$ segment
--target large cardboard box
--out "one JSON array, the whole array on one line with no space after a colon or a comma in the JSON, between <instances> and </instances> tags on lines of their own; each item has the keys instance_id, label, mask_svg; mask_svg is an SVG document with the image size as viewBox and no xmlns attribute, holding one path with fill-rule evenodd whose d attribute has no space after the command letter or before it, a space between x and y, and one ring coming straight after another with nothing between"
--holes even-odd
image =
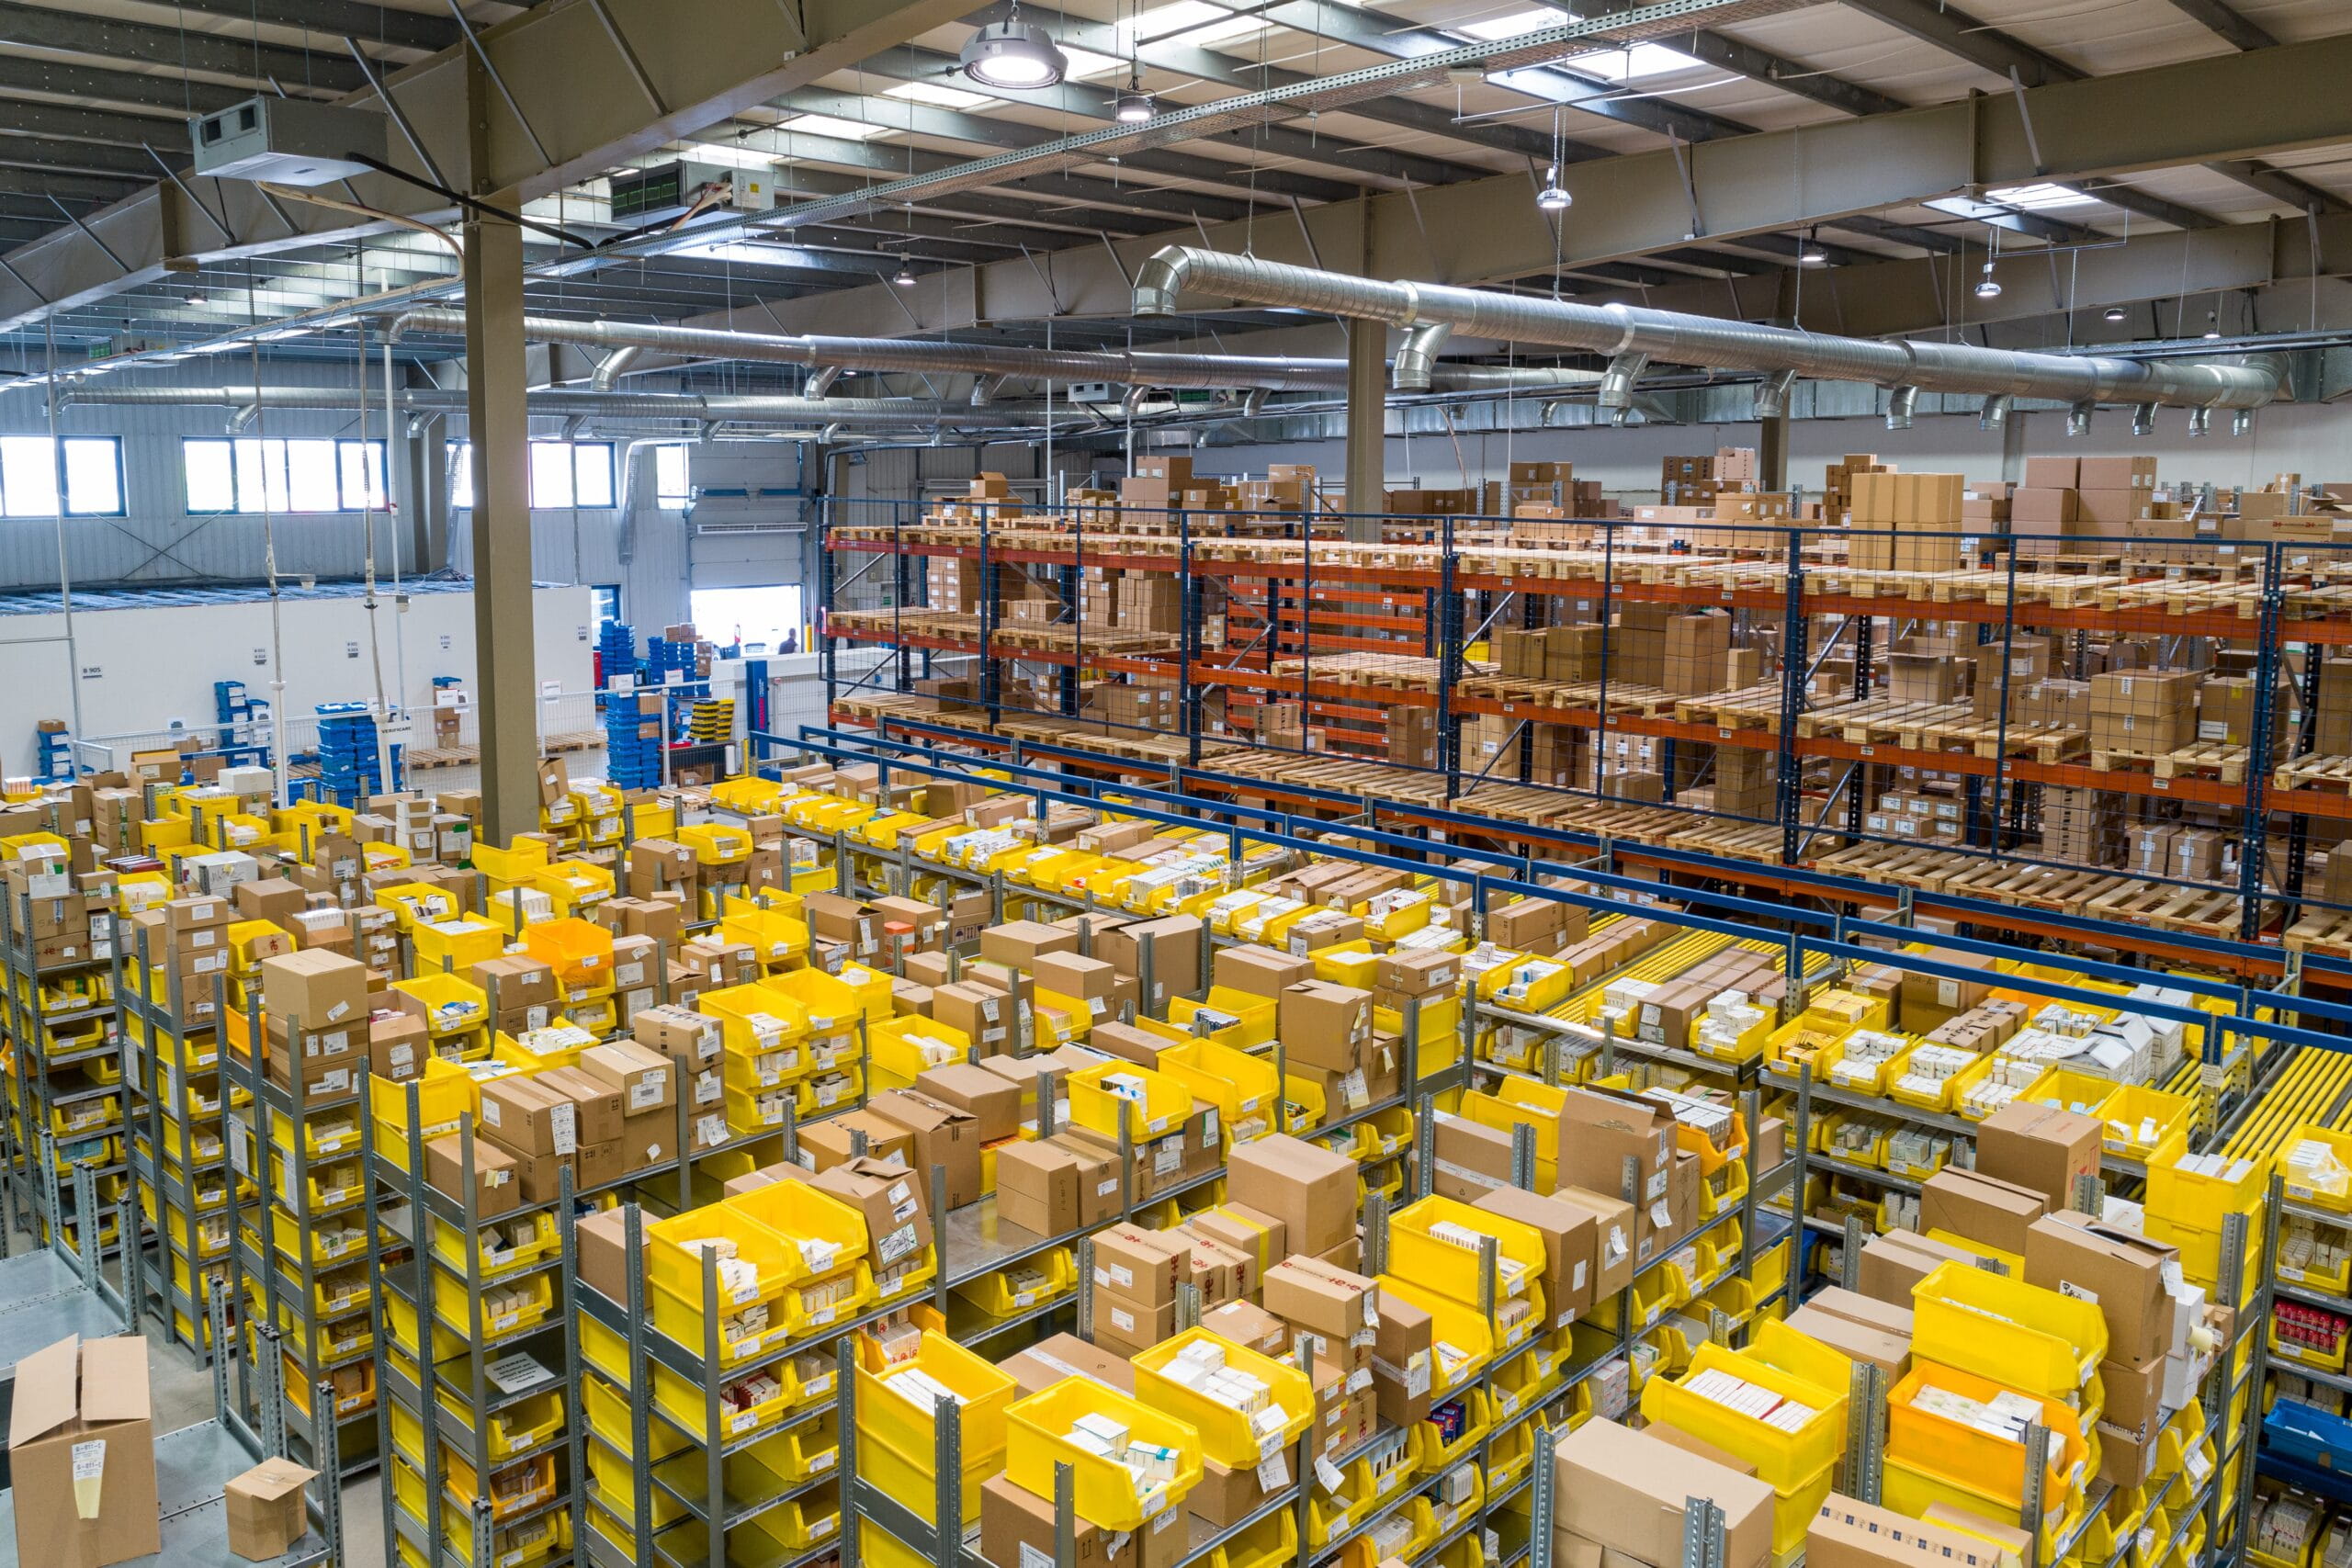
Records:
<instances>
[{"instance_id":1,"label":"large cardboard box","mask_svg":"<svg viewBox=\"0 0 2352 1568\"><path fill-rule=\"evenodd\" d=\"M1670 1564L1681 1562L1686 1504L1693 1495L1710 1500L1723 1512L1725 1568L1757 1568L1770 1557L1775 1495L1771 1487L1757 1478L1708 1463L1684 1450L1599 1416L1559 1438L1555 1450L1556 1527L1649 1564Z\"/></svg>"},{"instance_id":2,"label":"large cardboard box","mask_svg":"<svg viewBox=\"0 0 2352 1568\"><path fill-rule=\"evenodd\" d=\"M1625 1200L1572 1186L1562 1186L1553 1197L1584 1209L1593 1215L1591 1300L1598 1302L1615 1296L1630 1285L1636 1269L1634 1255L1638 1228L1635 1207Z\"/></svg>"},{"instance_id":3,"label":"large cardboard box","mask_svg":"<svg viewBox=\"0 0 2352 1568\"><path fill-rule=\"evenodd\" d=\"M1929 1238L1903 1231L1872 1237L1862 1248L1859 1289L1862 1295L1908 1310L1917 1283L1949 1260L1973 1264L1976 1255Z\"/></svg>"},{"instance_id":4,"label":"large cardboard box","mask_svg":"<svg viewBox=\"0 0 2352 1568\"><path fill-rule=\"evenodd\" d=\"M2137 1365L2169 1353L2174 1338L2174 1302L2163 1277L2166 1267L2178 1267L2177 1249L2124 1228L2106 1225L2083 1213L2053 1213L2030 1226L2024 1255L2026 1282L2098 1303L2109 1325L2109 1359Z\"/></svg>"},{"instance_id":5,"label":"large cardboard box","mask_svg":"<svg viewBox=\"0 0 2352 1568\"><path fill-rule=\"evenodd\" d=\"M1014 1137L1020 1127L1021 1090L1002 1076L970 1063L954 1063L922 1071L915 1079L915 1089L933 1100L961 1109L973 1116L981 1144Z\"/></svg>"},{"instance_id":6,"label":"large cardboard box","mask_svg":"<svg viewBox=\"0 0 2352 1568\"><path fill-rule=\"evenodd\" d=\"M1328 1149L1284 1134L1275 1134L1235 1148L1228 1161L1230 1189L1246 1195L1251 1205L1283 1222L1294 1251L1319 1255L1342 1245L1355 1235L1357 1168L1354 1162Z\"/></svg>"},{"instance_id":7,"label":"large cardboard box","mask_svg":"<svg viewBox=\"0 0 2352 1568\"><path fill-rule=\"evenodd\" d=\"M283 1556L309 1531L304 1488L319 1473L282 1458L272 1458L228 1482L222 1490L229 1549L233 1555L263 1562Z\"/></svg>"},{"instance_id":8,"label":"large cardboard box","mask_svg":"<svg viewBox=\"0 0 2352 1568\"><path fill-rule=\"evenodd\" d=\"M18 1562L45 1568L99 1568L160 1552L160 1517L146 1338L128 1336L87 1341L71 1336L17 1362L8 1445Z\"/></svg>"},{"instance_id":9,"label":"large cardboard box","mask_svg":"<svg viewBox=\"0 0 2352 1568\"><path fill-rule=\"evenodd\" d=\"M1981 1174L1947 1168L1924 1182L1920 1201L1920 1231L1926 1235L1939 1231L2016 1256L2023 1256L2030 1226L2049 1210L2046 1199L2038 1191Z\"/></svg>"},{"instance_id":10,"label":"large cardboard box","mask_svg":"<svg viewBox=\"0 0 2352 1568\"><path fill-rule=\"evenodd\" d=\"M808 1185L860 1211L866 1222L877 1271L916 1254L932 1237L926 1209L926 1183L902 1165L863 1157L808 1177Z\"/></svg>"},{"instance_id":11,"label":"large cardboard box","mask_svg":"<svg viewBox=\"0 0 2352 1568\"><path fill-rule=\"evenodd\" d=\"M1621 1194L1626 1158L1636 1161L1638 1188L1630 1200L1645 1211L1667 1197L1675 1137L1673 1117L1657 1104L1629 1095L1585 1088L1567 1088L1558 1116L1558 1180L1597 1192Z\"/></svg>"},{"instance_id":12,"label":"large cardboard box","mask_svg":"<svg viewBox=\"0 0 2352 1568\"><path fill-rule=\"evenodd\" d=\"M2100 1177L2104 1122L2098 1118L2055 1106L2012 1102L1984 1121L1978 1127L1974 1169L1981 1175L2027 1188L2043 1196L2052 1210L2071 1209L2076 1182L2086 1176L2096 1184Z\"/></svg>"}]
</instances>

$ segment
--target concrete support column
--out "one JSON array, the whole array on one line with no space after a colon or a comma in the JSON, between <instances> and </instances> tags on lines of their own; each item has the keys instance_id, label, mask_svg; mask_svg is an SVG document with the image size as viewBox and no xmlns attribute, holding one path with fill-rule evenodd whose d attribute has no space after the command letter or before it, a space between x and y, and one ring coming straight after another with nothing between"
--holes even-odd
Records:
<instances>
[{"instance_id":1,"label":"concrete support column","mask_svg":"<svg viewBox=\"0 0 2352 1568\"><path fill-rule=\"evenodd\" d=\"M1788 450L1791 421L1788 414L1783 412L1762 421L1758 450L1758 490L1765 492L1784 491L1788 489Z\"/></svg>"},{"instance_id":2,"label":"concrete support column","mask_svg":"<svg viewBox=\"0 0 2352 1568\"><path fill-rule=\"evenodd\" d=\"M471 529L483 832L499 848L540 826L537 700L522 243L516 225L470 213L463 227L469 424L474 498ZM468 112L477 169L488 167L488 127L492 96L477 54L469 53ZM472 194L501 208L520 201L517 194L477 190Z\"/></svg>"},{"instance_id":3,"label":"concrete support column","mask_svg":"<svg viewBox=\"0 0 2352 1568\"><path fill-rule=\"evenodd\" d=\"M1378 515L1385 511L1385 428L1387 328L1384 322L1351 319L1346 322L1348 352L1346 395L1346 508L1351 515L1350 537L1376 542L1379 536Z\"/></svg>"}]
</instances>

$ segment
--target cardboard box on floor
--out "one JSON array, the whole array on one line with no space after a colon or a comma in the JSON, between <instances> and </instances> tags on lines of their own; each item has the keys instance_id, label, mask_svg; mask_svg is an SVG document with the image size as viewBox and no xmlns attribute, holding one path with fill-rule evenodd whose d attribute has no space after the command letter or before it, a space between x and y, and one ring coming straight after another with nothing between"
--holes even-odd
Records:
<instances>
[{"instance_id":1,"label":"cardboard box on floor","mask_svg":"<svg viewBox=\"0 0 2352 1568\"><path fill-rule=\"evenodd\" d=\"M17 1362L8 1449L19 1562L51 1568L101 1568L161 1551L160 1519L146 1338L133 1335L85 1341L73 1335Z\"/></svg>"},{"instance_id":2,"label":"cardboard box on floor","mask_svg":"<svg viewBox=\"0 0 2352 1568\"><path fill-rule=\"evenodd\" d=\"M271 1458L227 1483L222 1495L231 1553L251 1561L265 1562L283 1556L309 1531L304 1489L318 1472L282 1458Z\"/></svg>"}]
</instances>

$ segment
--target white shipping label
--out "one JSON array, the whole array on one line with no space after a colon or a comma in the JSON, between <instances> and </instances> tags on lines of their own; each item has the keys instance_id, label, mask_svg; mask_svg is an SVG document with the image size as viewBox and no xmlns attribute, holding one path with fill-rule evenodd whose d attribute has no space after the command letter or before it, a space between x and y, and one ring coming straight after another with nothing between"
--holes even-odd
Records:
<instances>
[{"instance_id":1,"label":"white shipping label","mask_svg":"<svg viewBox=\"0 0 2352 1568\"><path fill-rule=\"evenodd\" d=\"M667 1067L659 1069L648 1069L631 1089L629 1102L632 1113L656 1108L663 1102L667 1093Z\"/></svg>"},{"instance_id":2,"label":"white shipping label","mask_svg":"<svg viewBox=\"0 0 2352 1568\"><path fill-rule=\"evenodd\" d=\"M1257 1466L1257 1476L1261 1490L1267 1493L1276 1492L1288 1486L1290 1479L1286 1455L1278 1448Z\"/></svg>"},{"instance_id":3,"label":"white shipping label","mask_svg":"<svg viewBox=\"0 0 2352 1568\"><path fill-rule=\"evenodd\" d=\"M1317 1455L1314 1462L1316 1474L1318 1482L1326 1492L1336 1494L1345 1483L1345 1474L1326 1457Z\"/></svg>"}]
</instances>

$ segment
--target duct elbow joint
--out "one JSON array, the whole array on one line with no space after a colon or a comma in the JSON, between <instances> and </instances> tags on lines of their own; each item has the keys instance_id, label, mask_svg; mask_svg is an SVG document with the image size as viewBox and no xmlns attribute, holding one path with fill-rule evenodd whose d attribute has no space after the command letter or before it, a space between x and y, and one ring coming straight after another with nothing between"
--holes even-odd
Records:
<instances>
[{"instance_id":1,"label":"duct elbow joint","mask_svg":"<svg viewBox=\"0 0 2352 1568\"><path fill-rule=\"evenodd\" d=\"M1911 429L1919 389L1915 385L1905 385L1894 389L1891 394L1885 418L1886 428L1896 431Z\"/></svg>"},{"instance_id":2,"label":"duct elbow joint","mask_svg":"<svg viewBox=\"0 0 2352 1568\"><path fill-rule=\"evenodd\" d=\"M1166 246L1146 261L1136 275L1132 303L1133 314L1141 317L1165 317L1176 314L1176 302L1189 266L1189 254L1184 246Z\"/></svg>"},{"instance_id":3,"label":"duct elbow joint","mask_svg":"<svg viewBox=\"0 0 2352 1568\"><path fill-rule=\"evenodd\" d=\"M1409 330L1395 359L1392 377L1394 389L1404 392L1420 392L1431 389L1435 360L1453 330L1450 322L1423 323Z\"/></svg>"},{"instance_id":4,"label":"duct elbow joint","mask_svg":"<svg viewBox=\"0 0 2352 1568\"><path fill-rule=\"evenodd\" d=\"M1632 408L1634 386L1648 363L1648 354L1639 351L1625 351L1611 359L1600 382L1597 399L1600 407L1611 412L1612 423L1623 423L1624 412Z\"/></svg>"}]
</instances>

